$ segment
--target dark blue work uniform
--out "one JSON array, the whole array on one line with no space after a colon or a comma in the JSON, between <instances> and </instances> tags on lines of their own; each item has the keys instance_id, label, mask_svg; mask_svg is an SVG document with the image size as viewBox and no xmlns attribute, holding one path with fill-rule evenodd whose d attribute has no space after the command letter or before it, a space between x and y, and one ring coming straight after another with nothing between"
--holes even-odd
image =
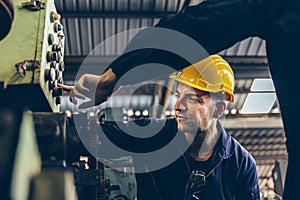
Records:
<instances>
[{"instance_id":1,"label":"dark blue work uniform","mask_svg":"<svg viewBox=\"0 0 300 200\"><path fill-rule=\"evenodd\" d=\"M214 200L230 199L245 200L259 200L259 190L258 179L255 160L235 139L228 135L221 125L217 124L221 133L217 143L214 149L213 155L206 162L200 162L193 159L189 154L188 150L184 153L176 160L169 165L161 169L150 172L140 173L136 173L137 187L137 192L138 200L184 200L186 195L195 189L195 197L189 199ZM164 123L164 126L159 133L152 137L152 141L148 138L138 139L127 135L120 129L114 123L102 125L101 126L105 133L115 144L119 144L124 148L130 148L134 151L139 152L143 152L142 148L150 150L149 146L154 146L154 148L160 148L162 143L166 143L173 138L175 134L181 134L177 129L177 124L175 119L160 120L146 119L135 122L142 124L155 124ZM197 170L206 175L206 181L203 185L200 179L200 184L195 184L194 188L190 190L192 175ZM130 127L130 122L126 127Z\"/></svg>"}]
</instances>

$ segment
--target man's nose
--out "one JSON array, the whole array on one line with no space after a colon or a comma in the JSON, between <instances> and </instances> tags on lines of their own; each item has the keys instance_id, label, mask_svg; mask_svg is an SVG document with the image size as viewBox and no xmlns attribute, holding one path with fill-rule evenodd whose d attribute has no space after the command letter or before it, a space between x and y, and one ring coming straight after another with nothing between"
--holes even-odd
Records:
<instances>
[{"instance_id":1,"label":"man's nose","mask_svg":"<svg viewBox=\"0 0 300 200\"><path fill-rule=\"evenodd\" d=\"M185 107L182 102L182 99L180 98L179 97L176 101L175 105L174 106L174 110L177 111L181 111L185 109Z\"/></svg>"}]
</instances>

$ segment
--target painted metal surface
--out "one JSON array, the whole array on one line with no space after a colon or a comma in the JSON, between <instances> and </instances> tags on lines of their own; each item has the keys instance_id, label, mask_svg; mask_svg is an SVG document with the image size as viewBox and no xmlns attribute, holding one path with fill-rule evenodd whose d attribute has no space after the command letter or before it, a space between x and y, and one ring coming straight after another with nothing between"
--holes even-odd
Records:
<instances>
[{"instance_id":1,"label":"painted metal surface","mask_svg":"<svg viewBox=\"0 0 300 200\"><path fill-rule=\"evenodd\" d=\"M46 5L42 8L35 11L21 5L31 3L23 0L15 0L15 15L13 24L9 33L0 43L0 53L1 57L0 70L0 80L10 94L10 87L11 88L22 87L11 92L11 93L15 93L19 90L26 90L29 98L41 98L35 102L45 102L49 106L44 110L59 111L59 101L57 97L53 97L53 89L49 90L49 81L44 79L50 71L45 70L54 67L56 74L52 73L57 81L61 77L62 79L62 70L59 70L59 63L63 61L64 44L63 29L56 31L58 25L62 29L59 18L51 21L51 14L56 12L54 0L41 1ZM55 57L56 63L54 64L47 59L47 53L49 52L53 53L53 45L60 43L61 48L59 53L57 51ZM52 42L49 41L49 34L53 35ZM23 106L31 108L33 105L27 106ZM33 88L33 86L38 86ZM20 92L20 94L25 91Z\"/></svg>"}]
</instances>

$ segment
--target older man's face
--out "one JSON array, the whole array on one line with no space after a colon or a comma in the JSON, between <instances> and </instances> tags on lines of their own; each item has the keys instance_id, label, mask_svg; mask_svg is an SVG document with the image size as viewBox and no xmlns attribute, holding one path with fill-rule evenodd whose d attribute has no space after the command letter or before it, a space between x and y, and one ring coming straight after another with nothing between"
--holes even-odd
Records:
<instances>
[{"instance_id":1,"label":"older man's face","mask_svg":"<svg viewBox=\"0 0 300 200\"><path fill-rule=\"evenodd\" d=\"M203 91L194 89L191 87L181 83L179 83L175 94L177 98L176 105L175 103L174 109L176 113L176 118L178 126L178 130L185 132L191 132L197 130L205 131L208 130L214 118L214 114L216 110L215 102L211 98L208 92Z\"/></svg>"}]
</instances>

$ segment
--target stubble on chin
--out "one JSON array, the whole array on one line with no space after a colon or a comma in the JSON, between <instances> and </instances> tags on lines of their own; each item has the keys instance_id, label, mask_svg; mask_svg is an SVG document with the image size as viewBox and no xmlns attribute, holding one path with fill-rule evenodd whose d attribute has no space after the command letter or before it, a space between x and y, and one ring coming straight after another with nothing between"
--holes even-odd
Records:
<instances>
[{"instance_id":1,"label":"stubble on chin","mask_svg":"<svg viewBox=\"0 0 300 200\"><path fill-rule=\"evenodd\" d=\"M198 128L194 123L185 124L179 123L178 123L177 127L179 131L191 133L192 135L196 135Z\"/></svg>"}]
</instances>

